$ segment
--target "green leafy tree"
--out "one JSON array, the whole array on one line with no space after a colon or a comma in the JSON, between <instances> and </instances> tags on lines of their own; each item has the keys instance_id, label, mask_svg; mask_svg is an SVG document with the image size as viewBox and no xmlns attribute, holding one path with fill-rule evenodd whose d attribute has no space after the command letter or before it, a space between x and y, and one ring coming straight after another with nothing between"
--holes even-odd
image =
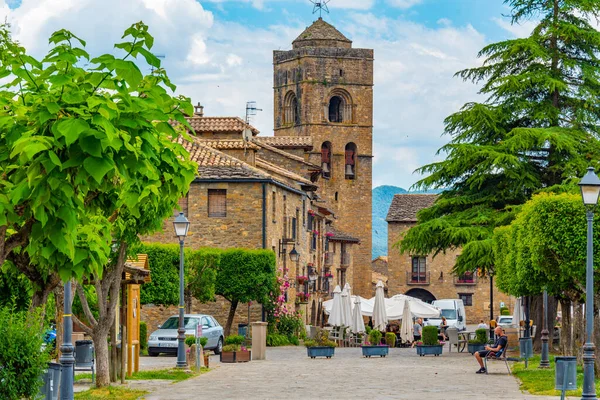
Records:
<instances>
[{"instance_id":1,"label":"green leafy tree","mask_svg":"<svg viewBox=\"0 0 600 400\"><path fill-rule=\"evenodd\" d=\"M269 302L270 296L276 289L276 261L274 252L267 250L232 249L224 251L221 256L216 278L215 293L222 296L230 302L230 309L225 329L225 336L229 335L238 304L253 301L264 303Z\"/></svg>"},{"instance_id":2,"label":"green leafy tree","mask_svg":"<svg viewBox=\"0 0 600 400\"><path fill-rule=\"evenodd\" d=\"M481 103L468 103L461 110L445 119L445 132L453 139L438 152L447 155L445 160L421 167L418 171L427 176L415 185L420 189L445 188L432 207L419 212L417 226L408 231L397 245L401 251L419 254L434 254L461 247L462 251L456 265L456 272L474 271L478 268L493 269L495 263L492 236L495 228L509 224L514 218L519 206L526 202L536 191L562 184L583 175L585 168L591 165L597 166L600 155L599 131L600 103L599 61L600 34L588 21L599 15L600 2L585 0L505 0L512 9L512 23L520 23L531 18L540 20L529 37L509 40L488 45L478 54L485 59L482 66L461 71L456 75L466 80L481 84L481 92L487 99Z\"/></svg>"},{"instance_id":3,"label":"green leafy tree","mask_svg":"<svg viewBox=\"0 0 600 400\"><path fill-rule=\"evenodd\" d=\"M114 46L124 54L119 58L108 53L92 59L85 50L85 42L66 30L56 31L50 38L52 49L42 61L37 61L11 39L5 26L0 31L0 77L9 77L0 93L0 167L3 171L0 186L0 262L19 246L23 247L33 263L42 270L56 271L63 280L88 278L94 283L98 307L97 318L92 312L80 282L76 285L83 312L89 324L83 329L93 337L96 346L97 386L108 385L108 354L107 337L115 316L124 265L129 254L129 246L138 243L138 235L146 235L162 228L163 220L172 214L179 198L187 192L196 170L184 148L173 140L180 134L172 125L172 120L188 127L184 113L190 115L193 110L188 99L172 97L167 90L176 90L151 50L153 39L144 23L136 23L124 32L127 40ZM141 56L154 70L144 77L134 60ZM18 246L11 247L14 239L18 237Z\"/></svg>"}]
</instances>

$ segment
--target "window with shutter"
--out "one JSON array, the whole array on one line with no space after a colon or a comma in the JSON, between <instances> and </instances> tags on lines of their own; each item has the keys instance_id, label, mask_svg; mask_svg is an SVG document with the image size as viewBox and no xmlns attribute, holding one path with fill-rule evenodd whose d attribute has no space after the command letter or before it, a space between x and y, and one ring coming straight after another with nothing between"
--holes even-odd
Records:
<instances>
[{"instance_id":1,"label":"window with shutter","mask_svg":"<svg viewBox=\"0 0 600 400\"><path fill-rule=\"evenodd\" d=\"M227 191L224 189L208 189L208 217L227 217L227 200L226 195Z\"/></svg>"}]
</instances>

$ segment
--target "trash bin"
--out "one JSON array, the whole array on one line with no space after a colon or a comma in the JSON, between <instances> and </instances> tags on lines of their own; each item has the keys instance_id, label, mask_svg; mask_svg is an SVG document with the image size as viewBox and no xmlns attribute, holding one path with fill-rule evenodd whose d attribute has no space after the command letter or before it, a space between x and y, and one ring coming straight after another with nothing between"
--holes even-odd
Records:
<instances>
[{"instance_id":1,"label":"trash bin","mask_svg":"<svg viewBox=\"0 0 600 400\"><path fill-rule=\"evenodd\" d=\"M77 364L84 364L91 363L95 360L93 355L94 351L93 340L79 340L75 342L75 355Z\"/></svg>"},{"instance_id":2,"label":"trash bin","mask_svg":"<svg viewBox=\"0 0 600 400\"><path fill-rule=\"evenodd\" d=\"M520 352L520 358L527 359L532 358L533 354L532 343L532 338L530 337L528 338L520 338L519 340Z\"/></svg>"},{"instance_id":3,"label":"trash bin","mask_svg":"<svg viewBox=\"0 0 600 400\"><path fill-rule=\"evenodd\" d=\"M556 368L555 371L555 390L576 390L577 388L576 369L577 365L577 361L575 356L556 356L555 359Z\"/></svg>"},{"instance_id":4,"label":"trash bin","mask_svg":"<svg viewBox=\"0 0 600 400\"><path fill-rule=\"evenodd\" d=\"M43 378L44 384L40 390L41 398L45 400L56 400L58 399L62 368L62 365L57 363L48 363L48 370L44 373Z\"/></svg>"},{"instance_id":5,"label":"trash bin","mask_svg":"<svg viewBox=\"0 0 600 400\"><path fill-rule=\"evenodd\" d=\"M246 337L248 332L248 324L238 324L238 335L240 335Z\"/></svg>"}]
</instances>

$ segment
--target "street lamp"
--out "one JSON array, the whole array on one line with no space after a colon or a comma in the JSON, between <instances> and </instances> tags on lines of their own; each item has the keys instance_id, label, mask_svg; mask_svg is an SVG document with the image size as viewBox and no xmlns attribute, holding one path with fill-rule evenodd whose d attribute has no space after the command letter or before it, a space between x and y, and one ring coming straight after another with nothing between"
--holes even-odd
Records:
<instances>
[{"instance_id":1,"label":"street lamp","mask_svg":"<svg viewBox=\"0 0 600 400\"><path fill-rule=\"evenodd\" d=\"M72 330L73 326L72 317L72 300L71 281L69 280L64 284L63 317L63 342L60 348L61 355L59 360L62 368L60 391L61 400L73 400L74 395L73 384L74 386L73 377L74 373L73 370L75 361L74 354L74 347L72 341Z\"/></svg>"},{"instance_id":2,"label":"street lamp","mask_svg":"<svg viewBox=\"0 0 600 400\"><path fill-rule=\"evenodd\" d=\"M180 260L179 283L180 294L179 303L179 316L178 339L178 347L176 368L187 368L185 346L185 332L186 332L184 324L184 240L188 232L190 223L181 211L178 217L176 217L173 223L176 236L179 238L180 250Z\"/></svg>"},{"instance_id":3,"label":"street lamp","mask_svg":"<svg viewBox=\"0 0 600 400\"><path fill-rule=\"evenodd\" d=\"M596 399L595 380L594 373L595 347L593 340L593 293L594 289L593 276L593 226L594 210L597 204L600 193L600 180L594 171L594 167L589 167L586 174L581 180L579 184L581 191L583 201L586 208L587 230L586 284L586 303L585 307L586 317L586 336L587 340L583 347L584 352L583 355L584 377L582 399Z\"/></svg>"},{"instance_id":4,"label":"street lamp","mask_svg":"<svg viewBox=\"0 0 600 400\"><path fill-rule=\"evenodd\" d=\"M300 254L296 251L295 247L295 245L291 251L290 250L289 256L291 261L294 262L298 262L300 257Z\"/></svg>"},{"instance_id":5,"label":"street lamp","mask_svg":"<svg viewBox=\"0 0 600 400\"><path fill-rule=\"evenodd\" d=\"M541 360L538 368L550 368L549 355L549 350L548 343L549 339L548 322L548 295L547 290L548 289L544 288L543 296L544 318L543 330L541 332L542 349L541 354Z\"/></svg>"}]
</instances>

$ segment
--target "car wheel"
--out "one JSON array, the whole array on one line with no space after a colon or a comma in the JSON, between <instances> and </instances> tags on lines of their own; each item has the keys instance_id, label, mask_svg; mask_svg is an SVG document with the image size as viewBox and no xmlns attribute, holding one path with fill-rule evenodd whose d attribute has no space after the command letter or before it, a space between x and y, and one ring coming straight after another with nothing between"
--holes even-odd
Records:
<instances>
[{"instance_id":1,"label":"car wheel","mask_svg":"<svg viewBox=\"0 0 600 400\"><path fill-rule=\"evenodd\" d=\"M159 353L155 352L150 352L149 350L148 355L151 357L156 357L160 354Z\"/></svg>"},{"instance_id":2,"label":"car wheel","mask_svg":"<svg viewBox=\"0 0 600 400\"><path fill-rule=\"evenodd\" d=\"M218 355L219 354L221 354L223 346L223 339L224 338L220 337L217 345L215 349L214 348L214 353Z\"/></svg>"}]
</instances>

